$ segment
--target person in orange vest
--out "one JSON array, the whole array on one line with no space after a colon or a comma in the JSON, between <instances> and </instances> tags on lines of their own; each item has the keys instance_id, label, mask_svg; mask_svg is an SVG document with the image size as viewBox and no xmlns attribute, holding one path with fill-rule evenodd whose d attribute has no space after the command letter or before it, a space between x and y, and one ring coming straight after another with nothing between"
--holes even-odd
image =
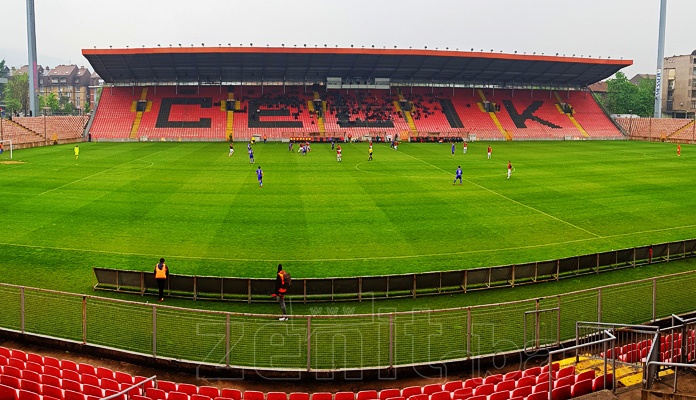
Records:
<instances>
[{"instance_id":1,"label":"person in orange vest","mask_svg":"<svg viewBox=\"0 0 696 400\"><path fill-rule=\"evenodd\" d=\"M160 258L158 265L157 263L154 270L159 292L159 300L160 302L164 301L164 289L166 281L169 275L169 271L164 258Z\"/></svg>"},{"instance_id":2,"label":"person in orange vest","mask_svg":"<svg viewBox=\"0 0 696 400\"><path fill-rule=\"evenodd\" d=\"M275 297L279 304L283 315L279 318L280 321L284 321L288 320L284 297L290 284L290 278L288 273L283 270L282 264L279 263L277 271L275 287L275 293L271 296Z\"/></svg>"}]
</instances>

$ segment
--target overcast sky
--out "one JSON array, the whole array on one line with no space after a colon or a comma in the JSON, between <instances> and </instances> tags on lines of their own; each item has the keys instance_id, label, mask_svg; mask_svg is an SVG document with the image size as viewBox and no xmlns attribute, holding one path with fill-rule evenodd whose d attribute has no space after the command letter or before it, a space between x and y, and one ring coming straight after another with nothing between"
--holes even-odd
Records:
<instances>
[{"instance_id":1,"label":"overcast sky","mask_svg":"<svg viewBox=\"0 0 696 400\"><path fill-rule=\"evenodd\" d=\"M324 45L344 47L361 46L443 49L480 50L510 53L519 52L618 58L633 60L634 65L623 70L630 77L638 73L655 73L656 67L660 0L403 0L399 1L371 0L244 0L121 0L115 1L35 0L38 64L52 67L61 64L74 64L92 69L80 52L84 48L150 47L175 45L217 46L221 44L265 46ZM27 65L26 0L2 0L0 59L5 59L8 66ZM668 0L665 56L689 54L696 48L693 19L696 14L696 0Z\"/></svg>"}]
</instances>

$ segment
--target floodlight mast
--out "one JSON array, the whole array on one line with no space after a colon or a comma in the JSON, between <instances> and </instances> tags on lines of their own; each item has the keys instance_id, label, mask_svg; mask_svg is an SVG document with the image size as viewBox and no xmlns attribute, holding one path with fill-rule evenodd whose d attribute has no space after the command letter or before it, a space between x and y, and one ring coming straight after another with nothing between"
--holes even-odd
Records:
<instances>
[{"instance_id":1,"label":"floodlight mast","mask_svg":"<svg viewBox=\"0 0 696 400\"><path fill-rule=\"evenodd\" d=\"M38 106L38 80L37 61L36 40L35 19L34 0L26 0L27 26L28 48L28 63L29 85L29 105L31 116L37 116Z\"/></svg>"},{"instance_id":2,"label":"floodlight mast","mask_svg":"<svg viewBox=\"0 0 696 400\"><path fill-rule=\"evenodd\" d=\"M662 76L664 64L665 29L666 21L666 4L667 0L660 0L660 11L659 30L658 41L657 66L655 86L655 92L654 115L655 118L660 118L662 113Z\"/></svg>"}]
</instances>

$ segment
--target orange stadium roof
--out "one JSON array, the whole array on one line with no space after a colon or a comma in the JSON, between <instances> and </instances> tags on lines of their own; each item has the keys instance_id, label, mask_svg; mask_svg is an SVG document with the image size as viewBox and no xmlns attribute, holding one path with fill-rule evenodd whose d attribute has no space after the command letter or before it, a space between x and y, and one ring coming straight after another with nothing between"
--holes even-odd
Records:
<instances>
[{"instance_id":1,"label":"orange stadium roof","mask_svg":"<svg viewBox=\"0 0 696 400\"><path fill-rule=\"evenodd\" d=\"M440 84L497 85L503 86L522 85L565 87L584 87L607 78L623 68L632 65L632 60L602 59L575 57L436 50L341 48L310 48L209 47L160 47L154 48L112 49L83 49L82 53L105 82L115 84L162 83L295 82L322 82L328 77L338 77L346 79L360 79L389 78L390 82L407 85Z\"/></svg>"}]
</instances>

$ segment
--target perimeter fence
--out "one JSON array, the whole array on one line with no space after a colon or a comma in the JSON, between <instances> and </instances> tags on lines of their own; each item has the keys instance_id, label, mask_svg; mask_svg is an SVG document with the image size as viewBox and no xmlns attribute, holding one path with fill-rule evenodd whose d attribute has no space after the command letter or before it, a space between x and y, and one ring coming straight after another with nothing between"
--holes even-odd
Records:
<instances>
[{"instance_id":1,"label":"perimeter fence","mask_svg":"<svg viewBox=\"0 0 696 400\"><path fill-rule=\"evenodd\" d=\"M388 369L462 361L477 357L524 351L528 354L576 337L576 321L592 321L631 324L644 323L694 310L693 293L696 288L696 271L692 271L553 296L506 303L447 309L365 314L313 315L292 315L289 321L279 321L276 315L252 314L198 310L81 295L0 283L0 329L18 333L36 335L138 354L158 359L183 361L222 368L248 369L262 375L266 371L326 372Z\"/></svg>"},{"instance_id":2,"label":"perimeter fence","mask_svg":"<svg viewBox=\"0 0 696 400\"><path fill-rule=\"evenodd\" d=\"M577 256L567 258L519 264L452 271L444 271L408 274L356 277L305 278L293 277L293 286L286 297L301 302L375 299L376 298L415 297L422 295L449 293L535 283L613 270L690 257L696 254L696 239L686 240ZM169 296L199 299L212 299L254 302L275 301L268 296L275 291L275 279L179 275L171 273L165 288ZM143 294L156 292L158 287L153 272L94 267L93 271L97 282L93 289L133 292Z\"/></svg>"}]
</instances>

